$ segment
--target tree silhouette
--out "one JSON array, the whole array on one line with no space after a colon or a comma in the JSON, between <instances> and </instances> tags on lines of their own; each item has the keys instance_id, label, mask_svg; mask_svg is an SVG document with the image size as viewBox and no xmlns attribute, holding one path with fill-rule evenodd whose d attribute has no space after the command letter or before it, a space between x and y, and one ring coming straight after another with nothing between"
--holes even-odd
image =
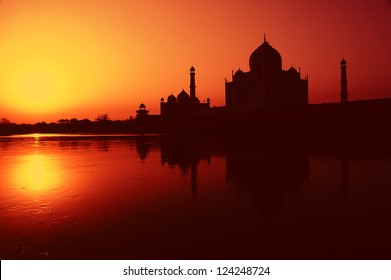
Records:
<instances>
[{"instance_id":1,"label":"tree silhouette","mask_svg":"<svg viewBox=\"0 0 391 280\"><path fill-rule=\"evenodd\" d=\"M98 118L97 116L96 121L100 122L103 121L109 121L109 117L108 114L100 114L102 115L98 115Z\"/></svg>"},{"instance_id":2,"label":"tree silhouette","mask_svg":"<svg viewBox=\"0 0 391 280\"><path fill-rule=\"evenodd\" d=\"M69 123L69 119L61 119L57 121L58 123L62 124Z\"/></svg>"},{"instance_id":3,"label":"tree silhouette","mask_svg":"<svg viewBox=\"0 0 391 280\"><path fill-rule=\"evenodd\" d=\"M0 124L5 124L3 125L10 124L11 124L11 120L10 122L7 118L3 118L0 120Z\"/></svg>"}]
</instances>

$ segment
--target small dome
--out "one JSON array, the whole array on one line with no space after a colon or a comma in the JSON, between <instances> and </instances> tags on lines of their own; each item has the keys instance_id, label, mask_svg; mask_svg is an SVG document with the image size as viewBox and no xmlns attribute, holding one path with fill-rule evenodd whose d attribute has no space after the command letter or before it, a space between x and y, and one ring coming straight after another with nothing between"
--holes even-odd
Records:
<instances>
[{"instance_id":1,"label":"small dome","mask_svg":"<svg viewBox=\"0 0 391 280\"><path fill-rule=\"evenodd\" d=\"M244 72L240 69L235 72L235 76L239 76L244 74Z\"/></svg>"},{"instance_id":2,"label":"small dome","mask_svg":"<svg viewBox=\"0 0 391 280\"><path fill-rule=\"evenodd\" d=\"M191 72L194 72L195 70L196 69L192 66L190 69Z\"/></svg>"},{"instance_id":3,"label":"small dome","mask_svg":"<svg viewBox=\"0 0 391 280\"><path fill-rule=\"evenodd\" d=\"M176 97L172 94L167 98L167 102L170 103L175 103L177 101Z\"/></svg>"},{"instance_id":4,"label":"small dome","mask_svg":"<svg viewBox=\"0 0 391 280\"><path fill-rule=\"evenodd\" d=\"M177 98L178 102L188 102L190 98L189 94L184 90L183 90L178 94Z\"/></svg>"},{"instance_id":5,"label":"small dome","mask_svg":"<svg viewBox=\"0 0 391 280\"><path fill-rule=\"evenodd\" d=\"M163 103L164 102L164 98L163 97L159 100Z\"/></svg>"},{"instance_id":6,"label":"small dome","mask_svg":"<svg viewBox=\"0 0 391 280\"><path fill-rule=\"evenodd\" d=\"M265 69L281 70L282 68L282 61L281 56L278 51L273 48L266 40L261 46L260 46L251 54L249 62L250 66L250 71L259 71Z\"/></svg>"},{"instance_id":7,"label":"small dome","mask_svg":"<svg viewBox=\"0 0 391 280\"><path fill-rule=\"evenodd\" d=\"M344 59L342 59L340 63L344 65L346 65L346 60Z\"/></svg>"},{"instance_id":8,"label":"small dome","mask_svg":"<svg viewBox=\"0 0 391 280\"><path fill-rule=\"evenodd\" d=\"M210 102L210 98L208 96L207 100L208 104Z\"/></svg>"},{"instance_id":9,"label":"small dome","mask_svg":"<svg viewBox=\"0 0 391 280\"><path fill-rule=\"evenodd\" d=\"M288 69L288 72L294 73L298 73L296 69L292 66L292 67Z\"/></svg>"},{"instance_id":10,"label":"small dome","mask_svg":"<svg viewBox=\"0 0 391 280\"><path fill-rule=\"evenodd\" d=\"M146 107L142 102L139 107L139 109L145 109Z\"/></svg>"}]
</instances>

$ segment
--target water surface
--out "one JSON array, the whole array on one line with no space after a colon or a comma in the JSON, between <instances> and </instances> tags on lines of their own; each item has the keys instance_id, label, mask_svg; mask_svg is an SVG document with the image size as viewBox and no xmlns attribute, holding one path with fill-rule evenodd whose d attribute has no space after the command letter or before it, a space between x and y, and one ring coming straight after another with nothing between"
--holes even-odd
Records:
<instances>
[{"instance_id":1,"label":"water surface","mask_svg":"<svg viewBox=\"0 0 391 280\"><path fill-rule=\"evenodd\" d=\"M284 146L279 143L256 141L229 141L218 139L173 136L45 135L36 134L0 138L0 255L1 259L391 259L391 253L391 214L391 159L388 148L330 149Z\"/></svg>"}]
</instances>

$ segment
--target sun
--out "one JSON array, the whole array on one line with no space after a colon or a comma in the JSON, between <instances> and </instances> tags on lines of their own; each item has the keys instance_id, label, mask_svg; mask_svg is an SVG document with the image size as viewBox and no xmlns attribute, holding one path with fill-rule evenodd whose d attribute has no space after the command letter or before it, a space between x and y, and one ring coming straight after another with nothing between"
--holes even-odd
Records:
<instances>
[{"instance_id":1,"label":"sun","mask_svg":"<svg viewBox=\"0 0 391 280\"><path fill-rule=\"evenodd\" d=\"M20 108L27 112L36 113L49 112L59 108L59 104L61 107L61 97L63 89L62 80L56 68L43 64L37 63L35 64L31 64L21 68L14 72L13 78L10 82L9 97L8 97L10 105L16 109Z\"/></svg>"},{"instance_id":2,"label":"sun","mask_svg":"<svg viewBox=\"0 0 391 280\"><path fill-rule=\"evenodd\" d=\"M34 70L29 73L25 73L20 79L17 86L19 94L21 99L33 105L38 105L42 103L46 103L55 98L55 97L58 92L58 85L55 78L50 73L46 73L39 70Z\"/></svg>"}]
</instances>

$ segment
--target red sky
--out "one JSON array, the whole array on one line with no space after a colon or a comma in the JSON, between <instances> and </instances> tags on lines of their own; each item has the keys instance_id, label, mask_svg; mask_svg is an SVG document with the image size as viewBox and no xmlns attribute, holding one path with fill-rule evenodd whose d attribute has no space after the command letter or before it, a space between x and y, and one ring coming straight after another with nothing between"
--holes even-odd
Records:
<instances>
[{"instance_id":1,"label":"red sky","mask_svg":"<svg viewBox=\"0 0 391 280\"><path fill-rule=\"evenodd\" d=\"M111 119L125 119L133 115L141 102L146 104L151 113L159 113L160 98L189 89L189 69L193 64L196 69L197 96L202 101L209 97L213 106L224 106L224 78L231 79L231 70L249 70L248 61L250 54L262 43L264 32L270 44L280 52L283 60L283 70L291 66L300 67L303 75L309 74L309 94L311 103L331 102L339 100L340 60L346 58L348 65L348 88L350 100L386 97L391 97L391 0L355 1L351 0L309 1L300 0L246 1L234 0L218 1L184 1L178 0L156 1L110 0L1 0L0 5L0 117L19 123L51 122L63 118L95 119L97 115L107 113Z\"/></svg>"}]
</instances>

